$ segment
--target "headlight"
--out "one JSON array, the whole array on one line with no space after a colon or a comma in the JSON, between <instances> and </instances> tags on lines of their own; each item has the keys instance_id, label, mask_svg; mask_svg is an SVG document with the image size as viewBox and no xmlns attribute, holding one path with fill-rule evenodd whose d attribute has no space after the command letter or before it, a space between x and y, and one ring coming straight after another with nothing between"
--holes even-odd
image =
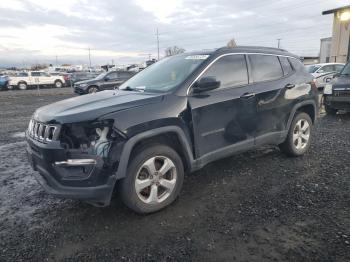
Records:
<instances>
[{"instance_id":1,"label":"headlight","mask_svg":"<svg viewBox=\"0 0 350 262\"><path fill-rule=\"evenodd\" d=\"M84 84L80 84L79 87L85 87L89 85L85 83Z\"/></svg>"},{"instance_id":2,"label":"headlight","mask_svg":"<svg viewBox=\"0 0 350 262\"><path fill-rule=\"evenodd\" d=\"M323 93L329 95L333 94L332 93L332 84L326 84L324 88L324 89Z\"/></svg>"}]
</instances>

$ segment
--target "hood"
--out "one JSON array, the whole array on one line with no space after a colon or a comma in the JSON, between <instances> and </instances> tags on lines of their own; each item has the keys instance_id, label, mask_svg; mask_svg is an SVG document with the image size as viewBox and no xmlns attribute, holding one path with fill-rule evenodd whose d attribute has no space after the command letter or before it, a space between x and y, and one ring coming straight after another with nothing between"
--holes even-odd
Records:
<instances>
[{"instance_id":1,"label":"hood","mask_svg":"<svg viewBox=\"0 0 350 262\"><path fill-rule=\"evenodd\" d=\"M84 83L88 84L91 84L97 82L98 80L97 81L94 77L93 79L89 79L76 82L75 81L75 85L86 84Z\"/></svg>"},{"instance_id":2,"label":"hood","mask_svg":"<svg viewBox=\"0 0 350 262\"><path fill-rule=\"evenodd\" d=\"M35 111L34 117L37 121L47 123L47 122L70 123L94 120L106 114L131 108L143 106L149 104L160 102L163 96L162 94L154 94L129 91L109 90L87 95L75 97L57 102L40 108Z\"/></svg>"},{"instance_id":3,"label":"hood","mask_svg":"<svg viewBox=\"0 0 350 262\"><path fill-rule=\"evenodd\" d=\"M341 76L337 77L331 81L331 83L333 86L333 88L350 88L350 76Z\"/></svg>"}]
</instances>

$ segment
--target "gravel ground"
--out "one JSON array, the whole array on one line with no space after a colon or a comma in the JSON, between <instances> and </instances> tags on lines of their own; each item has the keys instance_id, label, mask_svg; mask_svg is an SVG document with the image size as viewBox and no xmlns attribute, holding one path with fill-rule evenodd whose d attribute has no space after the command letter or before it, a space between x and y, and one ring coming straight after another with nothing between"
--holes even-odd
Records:
<instances>
[{"instance_id":1,"label":"gravel ground","mask_svg":"<svg viewBox=\"0 0 350 262\"><path fill-rule=\"evenodd\" d=\"M309 152L301 158L288 158L275 147L266 147L218 161L186 177L180 198L172 205L163 211L145 216L137 215L125 208L116 196L110 207L96 208L77 201L55 199L45 193L32 177L33 172L26 160L24 149L25 145L23 134L29 119L35 108L62 99L73 96L71 88L42 90L39 97L36 90L4 92L0 93L1 112L0 149L0 261L281 261L350 261L350 114L340 114L334 117L321 115L314 129L314 139Z\"/></svg>"}]
</instances>

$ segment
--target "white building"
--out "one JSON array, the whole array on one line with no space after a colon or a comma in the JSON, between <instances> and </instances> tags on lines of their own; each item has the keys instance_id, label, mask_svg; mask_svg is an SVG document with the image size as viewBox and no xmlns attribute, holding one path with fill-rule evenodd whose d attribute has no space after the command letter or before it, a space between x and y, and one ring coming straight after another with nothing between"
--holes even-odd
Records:
<instances>
[{"instance_id":1,"label":"white building","mask_svg":"<svg viewBox=\"0 0 350 262\"><path fill-rule=\"evenodd\" d=\"M331 51L332 37L327 37L329 38L323 38L321 39L320 48L320 53L319 62L322 63L329 63L330 61Z\"/></svg>"}]
</instances>

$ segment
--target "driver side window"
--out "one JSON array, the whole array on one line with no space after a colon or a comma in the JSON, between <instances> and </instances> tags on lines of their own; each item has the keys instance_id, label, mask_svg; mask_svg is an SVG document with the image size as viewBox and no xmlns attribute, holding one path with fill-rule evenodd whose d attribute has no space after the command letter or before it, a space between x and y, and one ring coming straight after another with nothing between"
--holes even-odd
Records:
<instances>
[{"instance_id":1,"label":"driver side window","mask_svg":"<svg viewBox=\"0 0 350 262\"><path fill-rule=\"evenodd\" d=\"M226 88L248 84L248 75L246 61L244 55L228 55L223 57L222 57L211 65L207 71L203 74L199 80L200 82L204 78L214 78L215 80L220 82L219 88Z\"/></svg>"},{"instance_id":2,"label":"driver side window","mask_svg":"<svg viewBox=\"0 0 350 262\"><path fill-rule=\"evenodd\" d=\"M118 74L115 72L108 74L107 76L109 80L114 80L118 78Z\"/></svg>"}]
</instances>

